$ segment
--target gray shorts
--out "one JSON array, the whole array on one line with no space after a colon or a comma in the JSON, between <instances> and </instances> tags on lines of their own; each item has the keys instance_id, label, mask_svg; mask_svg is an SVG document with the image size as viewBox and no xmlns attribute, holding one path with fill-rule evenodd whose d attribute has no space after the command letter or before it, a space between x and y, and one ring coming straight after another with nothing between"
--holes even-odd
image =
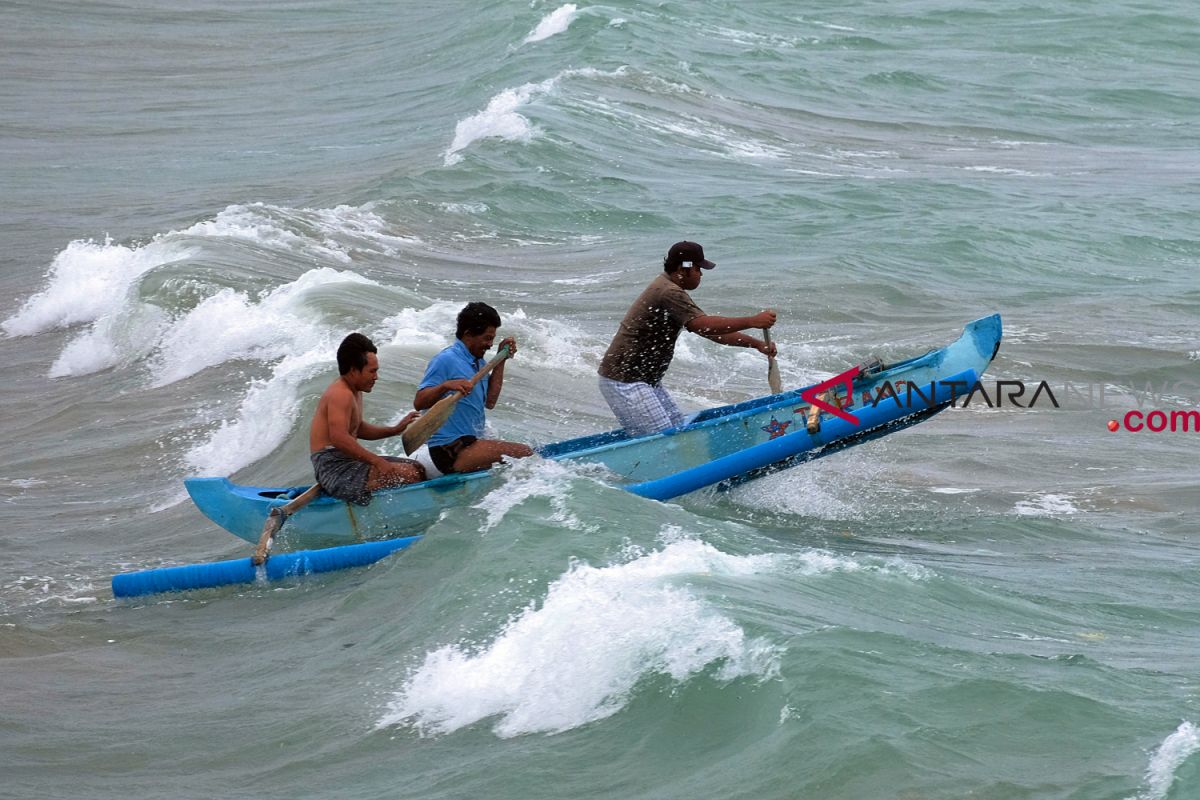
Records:
<instances>
[{"instance_id":1,"label":"gray shorts","mask_svg":"<svg viewBox=\"0 0 1200 800\"><path fill-rule=\"evenodd\" d=\"M321 486L325 493L337 499L360 505L370 504L371 492L366 489L370 471L370 465L346 454L334 446L328 446L310 454L316 480ZM414 460L384 456L388 461L420 464Z\"/></svg>"}]
</instances>

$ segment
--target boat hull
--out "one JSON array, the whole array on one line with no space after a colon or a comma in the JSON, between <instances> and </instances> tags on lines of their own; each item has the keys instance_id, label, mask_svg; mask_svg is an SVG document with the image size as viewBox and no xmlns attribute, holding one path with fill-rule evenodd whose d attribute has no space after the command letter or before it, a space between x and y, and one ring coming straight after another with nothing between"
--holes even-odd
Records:
<instances>
[{"instance_id":1,"label":"boat hull","mask_svg":"<svg viewBox=\"0 0 1200 800\"><path fill-rule=\"evenodd\" d=\"M809 404L801 397L811 386L698 413L682 428L633 439L616 430L548 445L538 450L542 458L600 464L611 471L614 482L644 496L665 500L711 485L748 480L774 468L783 468L881 436L928 418L953 400L956 386L974 384L998 351L1002 330L999 314L970 322L956 342L858 379L848 399L843 391L837 404L858 418L857 424L825 412L819 431L810 434L805 428ZM448 508L472 503L492 488L494 477L488 470L464 475L451 475L412 485L376 492L369 506L356 506L323 495L290 517L282 535L290 546L317 547L418 534ZM306 489L240 486L224 478L192 478L185 485L198 508L221 527L250 542L257 541L269 511Z\"/></svg>"}]
</instances>

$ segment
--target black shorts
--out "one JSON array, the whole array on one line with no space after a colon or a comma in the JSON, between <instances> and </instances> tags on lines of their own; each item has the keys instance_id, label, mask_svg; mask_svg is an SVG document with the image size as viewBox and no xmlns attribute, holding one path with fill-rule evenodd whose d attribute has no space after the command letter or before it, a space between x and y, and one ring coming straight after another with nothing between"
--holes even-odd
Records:
<instances>
[{"instance_id":1,"label":"black shorts","mask_svg":"<svg viewBox=\"0 0 1200 800\"><path fill-rule=\"evenodd\" d=\"M429 446L429 452L431 459L438 470L444 474L450 474L454 472L453 465L462 451L477 441L477 437L468 435L454 440L444 445L434 446Z\"/></svg>"}]
</instances>

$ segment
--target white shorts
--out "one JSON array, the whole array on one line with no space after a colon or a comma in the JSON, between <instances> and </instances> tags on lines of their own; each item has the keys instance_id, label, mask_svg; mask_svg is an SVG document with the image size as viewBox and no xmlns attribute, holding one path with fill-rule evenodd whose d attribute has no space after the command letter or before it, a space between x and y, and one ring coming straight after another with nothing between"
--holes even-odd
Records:
<instances>
[{"instance_id":1,"label":"white shorts","mask_svg":"<svg viewBox=\"0 0 1200 800\"><path fill-rule=\"evenodd\" d=\"M667 391L660 386L652 386L643 382L623 383L599 376L600 391L619 422L629 436L640 436L682 426L685 422L685 418Z\"/></svg>"}]
</instances>

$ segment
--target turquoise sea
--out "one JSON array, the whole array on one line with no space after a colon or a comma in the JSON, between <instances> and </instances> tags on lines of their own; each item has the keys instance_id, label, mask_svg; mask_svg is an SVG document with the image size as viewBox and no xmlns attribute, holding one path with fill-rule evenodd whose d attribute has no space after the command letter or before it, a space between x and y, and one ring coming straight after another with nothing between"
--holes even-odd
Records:
<instances>
[{"instance_id":1,"label":"turquoise sea","mask_svg":"<svg viewBox=\"0 0 1200 800\"><path fill-rule=\"evenodd\" d=\"M0 677L0 798L728 798L832 800L1183 800L1200 797L1200 430L1108 430L1128 413L1200 408L1200 8L1183 0L795 3L774 0L331 2L327 0L9 0L0 4ZM619 318L678 239L698 240L717 264L694 297L709 314L744 315L775 307L783 380L794 387L824 379L873 354L896 360L951 341L970 319L1001 312L1006 336L988 379L1048 383L1059 405L970 404L879 442L727 491L660 503L631 496L592 471L534 459L507 467L481 502L446 513L415 548L368 568L275 584L115 602L108 581L118 571L247 556L249 548L198 514L181 488L185 476L220 475L265 486L309 481L306 426L344 333L360 329L379 343L383 379L366 401L367 419L388 423L407 411L425 362L452 339L454 313L471 299L491 302L521 346L491 420L499 436L541 444L614 426L593 376ZM685 335L666 383L688 412L767 393L762 356Z\"/></svg>"}]
</instances>

